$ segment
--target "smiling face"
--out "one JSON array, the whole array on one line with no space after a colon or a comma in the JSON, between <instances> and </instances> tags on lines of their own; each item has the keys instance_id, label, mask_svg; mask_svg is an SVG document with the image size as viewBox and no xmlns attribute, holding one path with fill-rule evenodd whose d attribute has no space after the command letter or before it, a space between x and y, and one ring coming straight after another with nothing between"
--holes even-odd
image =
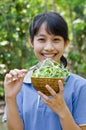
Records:
<instances>
[{"instance_id":1,"label":"smiling face","mask_svg":"<svg viewBox=\"0 0 86 130\"><path fill-rule=\"evenodd\" d=\"M36 35L35 35L32 43L31 43L34 50L35 56L39 59L37 60L41 61L47 58L51 58L59 63L60 63L60 59L63 54L63 52L67 44L67 42L65 42L63 37L61 36L50 34L46 31L46 23L43 23L40 28Z\"/></svg>"}]
</instances>

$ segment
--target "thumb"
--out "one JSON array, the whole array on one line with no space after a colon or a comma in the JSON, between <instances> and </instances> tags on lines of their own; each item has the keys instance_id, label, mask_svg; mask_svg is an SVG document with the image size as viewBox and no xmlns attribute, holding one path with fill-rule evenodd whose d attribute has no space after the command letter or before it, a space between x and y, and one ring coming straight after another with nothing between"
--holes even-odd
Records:
<instances>
[{"instance_id":1,"label":"thumb","mask_svg":"<svg viewBox=\"0 0 86 130\"><path fill-rule=\"evenodd\" d=\"M20 77L17 82L17 84L20 88L21 87L24 79L24 77Z\"/></svg>"}]
</instances>

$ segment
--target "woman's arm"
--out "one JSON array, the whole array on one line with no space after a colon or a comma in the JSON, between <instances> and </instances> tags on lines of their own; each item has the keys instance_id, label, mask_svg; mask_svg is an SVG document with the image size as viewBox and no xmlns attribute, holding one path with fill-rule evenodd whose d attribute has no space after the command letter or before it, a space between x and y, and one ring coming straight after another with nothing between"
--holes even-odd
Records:
<instances>
[{"instance_id":1,"label":"woman's arm","mask_svg":"<svg viewBox=\"0 0 86 130\"><path fill-rule=\"evenodd\" d=\"M16 101L16 97L19 92L21 88L24 77L27 72L27 70L23 69L22 70L14 69L15 70L11 70L8 74L6 74L4 82L5 94L6 109L7 119L7 124L8 130L21 130L25 129L23 127L23 123L19 115L18 109Z\"/></svg>"},{"instance_id":2,"label":"woman's arm","mask_svg":"<svg viewBox=\"0 0 86 130\"><path fill-rule=\"evenodd\" d=\"M24 130L23 125L23 123L19 115L17 105L15 100L9 100L5 102L7 103L6 104L7 118L7 124L8 130Z\"/></svg>"},{"instance_id":3,"label":"woman's arm","mask_svg":"<svg viewBox=\"0 0 86 130\"><path fill-rule=\"evenodd\" d=\"M82 129L82 127L78 126L75 122L68 108L67 107L64 113L60 118L60 120L63 130L86 130L86 129Z\"/></svg>"}]
</instances>

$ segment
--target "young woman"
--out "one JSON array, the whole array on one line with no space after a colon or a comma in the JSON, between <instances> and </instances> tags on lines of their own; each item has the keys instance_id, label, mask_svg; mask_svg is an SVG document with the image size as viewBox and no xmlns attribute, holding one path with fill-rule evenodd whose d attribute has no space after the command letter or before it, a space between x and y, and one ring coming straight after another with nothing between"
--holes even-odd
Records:
<instances>
[{"instance_id":1,"label":"young woman","mask_svg":"<svg viewBox=\"0 0 86 130\"><path fill-rule=\"evenodd\" d=\"M83 78L79 76L72 73L70 75L66 80L67 84L63 85L61 81L59 79L59 93L57 93L48 85L45 86L47 90L51 93L52 97L47 96L41 92L37 92L31 83L31 75L33 70L32 70L27 73L27 70L23 69L22 70L14 69L15 70L11 70L8 74L6 74L4 83L5 89L6 113L7 117L7 122L8 130L86 130L86 80ZM36 16L33 20L31 24L29 29L30 35L30 41L31 45L33 48L35 56L37 57L39 61L42 61L47 58L51 58L57 62L64 65L65 68L67 66L67 62L63 55L64 51L67 46L69 42L68 33L68 29L66 21L58 14L54 12L46 12L48 13L43 13Z\"/></svg>"}]
</instances>

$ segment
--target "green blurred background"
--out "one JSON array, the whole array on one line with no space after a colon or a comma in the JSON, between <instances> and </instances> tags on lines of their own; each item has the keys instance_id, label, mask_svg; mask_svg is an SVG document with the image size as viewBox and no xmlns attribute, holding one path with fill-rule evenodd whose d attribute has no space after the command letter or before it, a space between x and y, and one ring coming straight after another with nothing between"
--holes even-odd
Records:
<instances>
[{"instance_id":1,"label":"green blurred background","mask_svg":"<svg viewBox=\"0 0 86 130\"><path fill-rule=\"evenodd\" d=\"M0 101L5 99L4 98L4 90L3 83L5 74L11 69L17 68L21 69L22 68L28 68L38 62L36 58L33 53L33 51L30 46L29 43L29 35L28 31L29 25L34 16L40 12L55 11L61 14L66 20L68 24L69 28L69 34L70 44L65 53L66 58L67 56L68 62L68 68L75 73L76 73L86 78L86 29L86 1L84 0L46 0L4 0L2 1L0 0ZM5 130L4 125L2 129L1 127L1 122L0 124L0 130Z\"/></svg>"}]
</instances>

